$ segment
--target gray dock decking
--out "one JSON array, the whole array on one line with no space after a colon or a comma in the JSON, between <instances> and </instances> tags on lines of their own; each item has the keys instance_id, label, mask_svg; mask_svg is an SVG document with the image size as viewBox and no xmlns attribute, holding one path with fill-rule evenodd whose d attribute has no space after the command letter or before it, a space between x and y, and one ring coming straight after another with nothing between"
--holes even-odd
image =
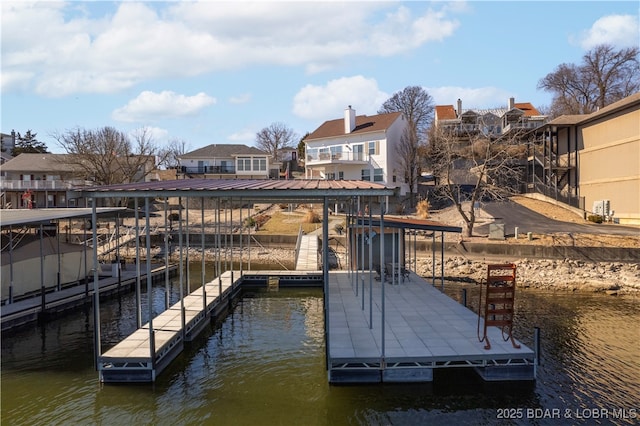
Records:
<instances>
[{"instance_id":1,"label":"gray dock decking","mask_svg":"<svg viewBox=\"0 0 640 426\"><path fill-rule=\"evenodd\" d=\"M487 381L514 380L535 380L535 353L524 345L515 350L510 341L505 342L498 327L490 327L488 332L492 345L491 350L485 350L477 335L478 316L415 274L410 272L409 279L395 285L385 282L385 320L384 353L382 353L382 336L381 281L373 281L372 313L369 312L369 273L359 274L360 285L357 295L347 272L331 272L329 288L328 339L329 382L404 382L433 380L433 368L472 367ZM362 307L362 280L364 280L364 311ZM372 315L373 326L368 325Z\"/></svg>"}]
</instances>

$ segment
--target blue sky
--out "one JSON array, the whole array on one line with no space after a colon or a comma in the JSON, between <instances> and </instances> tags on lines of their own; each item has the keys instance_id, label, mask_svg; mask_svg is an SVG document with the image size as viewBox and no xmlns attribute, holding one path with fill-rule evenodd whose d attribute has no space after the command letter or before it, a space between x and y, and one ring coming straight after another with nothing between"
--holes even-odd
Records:
<instances>
[{"instance_id":1,"label":"blue sky","mask_svg":"<svg viewBox=\"0 0 640 426\"><path fill-rule=\"evenodd\" d=\"M218 2L25 2L1 1L1 132L32 130L54 152L61 152L52 135L79 127L89 129L111 126L128 133L146 127L159 147L174 139L184 140L191 150L214 143L241 143L254 146L256 133L275 122L283 122L301 137L329 119L341 118L346 105L352 105L358 114L374 115L386 98L408 86L420 85L434 98L435 104L454 104L461 97L464 108L488 108L505 106L509 97L541 107L550 105L551 94L536 89L538 81L562 63L580 63L585 51L602 42L619 47L638 46L640 38L638 1L566 1L374 2L358 1L336 2Z\"/></svg>"}]
</instances>

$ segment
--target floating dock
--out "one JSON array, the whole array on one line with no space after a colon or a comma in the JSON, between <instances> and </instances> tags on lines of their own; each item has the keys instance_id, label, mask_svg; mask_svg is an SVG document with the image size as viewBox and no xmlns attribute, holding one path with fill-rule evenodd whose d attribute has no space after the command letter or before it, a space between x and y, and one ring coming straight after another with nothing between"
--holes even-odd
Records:
<instances>
[{"instance_id":1,"label":"floating dock","mask_svg":"<svg viewBox=\"0 0 640 426\"><path fill-rule=\"evenodd\" d=\"M79 284L58 290L45 293L44 308L45 314L53 314L71 309L75 307L90 303L93 295L94 282L92 278L87 285ZM43 303L41 294L1 306L1 328L3 332L38 320L43 311ZM123 269L120 272L120 278L102 276L98 281L101 296L106 296L128 290L136 284L137 274L135 270ZM151 269L152 280L155 282L165 277L166 266L155 266ZM173 275L177 269L177 265L169 265L169 273ZM146 272L141 272L141 280L146 280Z\"/></svg>"},{"instance_id":2,"label":"floating dock","mask_svg":"<svg viewBox=\"0 0 640 426\"><path fill-rule=\"evenodd\" d=\"M510 341L504 341L499 327L488 327L487 331L492 343L491 349L485 351L484 344L478 340L478 315L460 304L411 271L407 279L396 285L384 284L384 299L381 296L382 287L379 281L373 280L371 296L368 271L359 276L359 286L357 290L353 273L341 272L330 272L327 343L329 382L334 383L410 382L425 382L433 380L433 370L440 368L472 368L486 381L535 381L535 352L524 345L519 349L515 349ZM382 308L381 300L384 300L384 316ZM385 328L380 327L384 318ZM479 327L483 329L482 318Z\"/></svg>"},{"instance_id":3,"label":"floating dock","mask_svg":"<svg viewBox=\"0 0 640 426\"><path fill-rule=\"evenodd\" d=\"M276 286L322 286L322 273L318 271L299 272L293 271L228 271L204 285L204 295L202 287L198 288L168 309L153 318L151 326L148 322L115 346L98 356L98 369L100 382L153 382L156 378L184 348L184 343L195 339L198 335L211 321L219 318L225 314L239 295L242 287L271 285L275 278ZM184 322L182 317L184 311Z\"/></svg>"}]
</instances>

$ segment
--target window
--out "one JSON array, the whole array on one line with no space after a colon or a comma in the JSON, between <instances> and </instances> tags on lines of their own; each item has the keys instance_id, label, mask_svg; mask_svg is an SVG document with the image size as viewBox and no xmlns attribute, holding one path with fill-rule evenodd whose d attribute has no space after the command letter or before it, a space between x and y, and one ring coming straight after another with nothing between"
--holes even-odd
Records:
<instances>
[{"instance_id":1,"label":"window","mask_svg":"<svg viewBox=\"0 0 640 426\"><path fill-rule=\"evenodd\" d=\"M238 165L237 167L238 171L251 171L251 158L249 157L238 157L237 161Z\"/></svg>"},{"instance_id":2,"label":"window","mask_svg":"<svg viewBox=\"0 0 640 426\"><path fill-rule=\"evenodd\" d=\"M363 153L363 146L362 144L358 144L353 146L353 154L354 158L352 158L356 161L363 161L364 158Z\"/></svg>"},{"instance_id":3,"label":"window","mask_svg":"<svg viewBox=\"0 0 640 426\"><path fill-rule=\"evenodd\" d=\"M331 148L330 146L331 155L331 159L339 159L341 158L342 150L342 146L332 146Z\"/></svg>"},{"instance_id":4,"label":"window","mask_svg":"<svg viewBox=\"0 0 640 426\"><path fill-rule=\"evenodd\" d=\"M367 147L367 153L370 155L378 155L379 153L379 141L370 141L372 142L368 142Z\"/></svg>"},{"instance_id":5,"label":"window","mask_svg":"<svg viewBox=\"0 0 640 426\"><path fill-rule=\"evenodd\" d=\"M367 169L362 169L361 174L361 180L366 181L370 181L370 171L367 167Z\"/></svg>"},{"instance_id":6,"label":"window","mask_svg":"<svg viewBox=\"0 0 640 426\"><path fill-rule=\"evenodd\" d=\"M344 173L345 172L341 171L339 172L338 173L338 179L340 180L344 180Z\"/></svg>"},{"instance_id":7,"label":"window","mask_svg":"<svg viewBox=\"0 0 640 426\"><path fill-rule=\"evenodd\" d=\"M384 176L383 169L381 168L376 168L378 169L374 169L374 181L377 182L381 182L384 180Z\"/></svg>"}]
</instances>

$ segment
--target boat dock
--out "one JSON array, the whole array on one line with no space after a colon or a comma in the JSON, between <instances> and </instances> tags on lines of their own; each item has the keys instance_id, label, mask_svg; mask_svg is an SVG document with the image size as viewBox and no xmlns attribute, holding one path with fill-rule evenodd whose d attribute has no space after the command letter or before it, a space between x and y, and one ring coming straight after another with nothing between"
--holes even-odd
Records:
<instances>
[{"instance_id":1,"label":"boat dock","mask_svg":"<svg viewBox=\"0 0 640 426\"><path fill-rule=\"evenodd\" d=\"M44 302L41 294L1 306L1 328L3 332L38 320L44 310L44 314L55 314L90 302L94 292L94 281L90 280L86 285L79 284L58 290L44 293ZM120 269L120 276L101 276L98 281L98 285L101 296L106 296L123 291L128 291L136 284L137 273L134 269ZM152 281L156 281L164 278L167 267L155 265L151 270ZM168 265L169 273L174 275L177 265ZM141 272L140 278L146 280L146 272Z\"/></svg>"},{"instance_id":2,"label":"boat dock","mask_svg":"<svg viewBox=\"0 0 640 426\"><path fill-rule=\"evenodd\" d=\"M327 335L328 371L330 383L392 382L424 382L433 380L433 370L440 368L473 368L486 381L535 380L535 352L524 345L515 350L511 342L504 341L499 327L488 327L488 333L492 343L491 349L485 350L478 337L478 315L454 300L413 272L409 272L407 279L395 285L385 282L383 299L381 282L375 280L370 288L368 273L361 275L357 290L354 275L344 272L330 273ZM383 320L386 327L380 327ZM480 318L480 331L483 324Z\"/></svg>"},{"instance_id":3,"label":"boat dock","mask_svg":"<svg viewBox=\"0 0 640 426\"><path fill-rule=\"evenodd\" d=\"M153 382L156 378L184 348L184 343L194 340L205 327L213 320L221 318L239 295L242 287L251 286L273 287L275 281L276 289L281 285L293 286L322 285L322 271L308 272L282 271L227 271L220 276L200 287L152 319L151 323L146 323L122 341L97 357L100 382Z\"/></svg>"}]
</instances>

